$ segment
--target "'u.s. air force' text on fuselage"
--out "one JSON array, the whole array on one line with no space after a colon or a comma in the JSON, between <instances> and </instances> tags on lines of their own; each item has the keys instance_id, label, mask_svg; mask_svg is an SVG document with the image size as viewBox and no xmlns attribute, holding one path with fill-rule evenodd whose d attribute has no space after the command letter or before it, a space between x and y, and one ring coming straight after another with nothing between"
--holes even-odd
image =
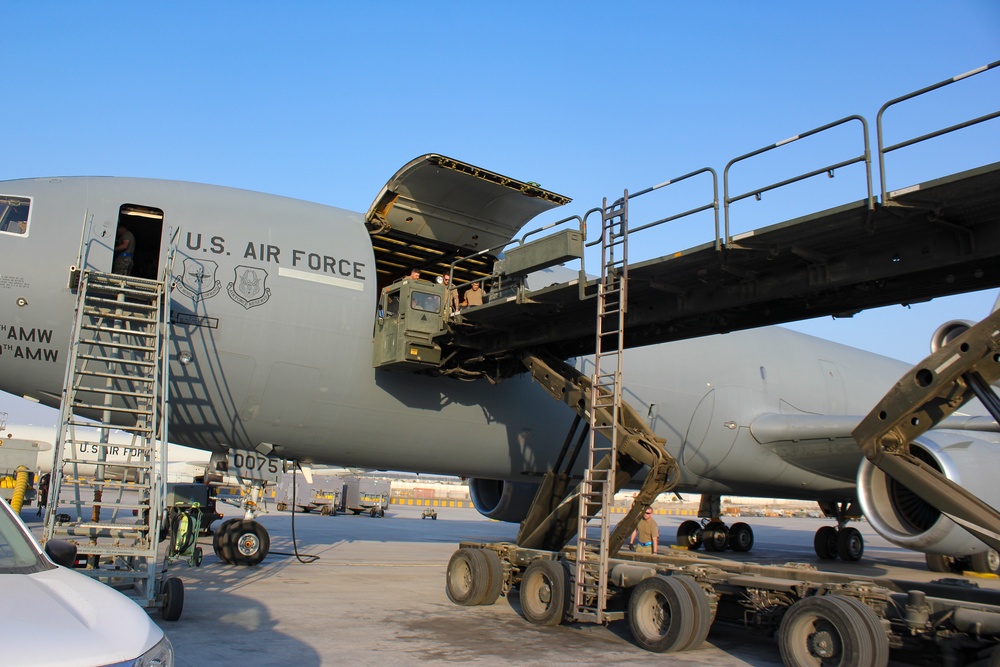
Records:
<instances>
[{"instance_id":1,"label":"'u.s. air force' text on fuselage","mask_svg":"<svg viewBox=\"0 0 1000 667\"><path fill-rule=\"evenodd\" d=\"M364 271L366 264L360 261L292 248L291 253L291 268L305 268L347 278L365 280ZM203 245L203 235L199 232L187 232L185 245L188 250L208 252L218 255L231 255L226 250L226 240L217 234L208 238L209 245ZM242 257L268 263L281 264L282 249L276 245L247 241Z\"/></svg>"}]
</instances>

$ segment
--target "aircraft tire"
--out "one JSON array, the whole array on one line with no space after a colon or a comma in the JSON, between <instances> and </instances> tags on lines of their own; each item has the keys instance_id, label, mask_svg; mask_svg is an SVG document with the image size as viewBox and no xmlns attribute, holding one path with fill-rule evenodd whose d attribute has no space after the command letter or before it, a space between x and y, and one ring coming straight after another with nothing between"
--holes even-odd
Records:
<instances>
[{"instance_id":1,"label":"aircraft tire","mask_svg":"<svg viewBox=\"0 0 1000 667\"><path fill-rule=\"evenodd\" d=\"M682 650L690 645L694 638L695 626L695 605L686 586L670 577L656 575L643 580L632 589L628 606L628 622L636 643L645 650L660 653L666 653Z\"/></svg>"},{"instance_id":2,"label":"aircraft tire","mask_svg":"<svg viewBox=\"0 0 1000 667\"><path fill-rule=\"evenodd\" d=\"M1000 568L1000 554L991 548L987 551L969 556L969 566L972 571L980 573L997 573Z\"/></svg>"},{"instance_id":3,"label":"aircraft tire","mask_svg":"<svg viewBox=\"0 0 1000 667\"><path fill-rule=\"evenodd\" d=\"M692 551L699 549L702 544L702 534L701 527L698 522L691 520L686 520L680 524L677 530L677 545L685 547Z\"/></svg>"},{"instance_id":4,"label":"aircraft tire","mask_svg":"<svg viewBox=\"0 0 1000 667\"><path fill-rule=\"evenodd\" d=\"M165 621L176 621L180 618L184 603L184 592L183 583L178 577L170 577L163 582L162 592L163 596L163 606L161 612L162 616Z\"/></svg>"},{"instance_id":5,"label":"aircraft tire","mask_svg":"<svg viewBox=\"0 0 1000 667\"><path fill-rule=\"evenodd\" d=\"M863 556L864 548L864 541L860 531L852 527L845 527L838 531L837 540L837 555L846 562L855 562L860 561Z\"/></svg>"},{"instance_id":6,"label":"aircraft tire","mask_svg":"<svg viewBox=\"0 0 1000 667\"><path fill-rule=\"evenodd\" d=\"M868 608L868 616L843 596L815 596L802 599L793 604L783 616L778 633L778 641L783 664L790 665L822 664L885 666L888 660L888 646L884 632L879 628L880 637L876 637L871 621L874 613Z\"/></svg>"},{"instance_id":7,"label":"aircraft tire","mask_svg":"<svg viewBox=\"0 0 1000 667\"><path fill-rule=\"evenodd\" d=\"M702 535L702 540L707 551L718 552L725 551L728 545L729 539L729 529L722 521L711 521L704 527Z\"/></svg>"},{"instance_id":8,"label":"aircraft tire","mask_svg":"<svg viewBox=\"0 0 1000 667\"><path fill-rule=\"evenodd\" d=\"M816 531L814 539L814 549L817 557L823 560L832 560L837 558L837 547L838 533L837 529L832 526L823 526Z\"/></svg>"},{"instance_id":9,"label":"aircraft tire","mask_svg":"<svg viewBox=\"0 0 1000 667\"><path fill-rule=\"evenodd\" d=\"M267 555L269 551L269 535L265 528L257 522L252 520L238 520L229 528L228 539L233 560L233 564L245 566L251 566L258 565Z\"/></svg>"},{"instance_id":10,"label":"aircraft tire","mask_svg":"<svg viewBox=\"0 0 1000 667\"><path fill-rule=\"evenodd\" d=\"M235 519L228 519L220 524L213 536L213 549L218 557L225 563L232 563L233 559L231 547L228 536L228 532L231 526L239 520Z\"/></svg>"},{"instance_id":11,"label":"aircraft tire","mask_svg":"<svg viewBox=\"0 0 1000 667\"><path fill-rule=\"evenodd\" d=\"M561 624L565 618L570 605L569 597L570 593L569 578L567 568L562 562L540 559L536 559L530 563L525 570L519 587L521 608L525 618L530 622L537 625L554 626Z\"/></svg>"},{"instance_id":12,"label":"aircraft tire","mask_svg":"<svg viewBox=\"0 0 1000 667\"><path fill-rule=\"evenodd\" d=\"M730 527L728 542L730 548L735 552L743 553L748 552L752 549L754 541L754 535L751 527L747 524L743 522L739 522Z\"/></svg>"},{"instance_id":13,"label":"aircraft tire","mask_svg":"<svg viewBox=\"0 0 1000 667\"><path fill-rule=\"evenodd\" d=\"M955 557L937 554L925 554L925 560L929 570L936 572L960 574L968 568L967 566L972 564L966 561L966 557Z\"/></svg>"}]
</instances>

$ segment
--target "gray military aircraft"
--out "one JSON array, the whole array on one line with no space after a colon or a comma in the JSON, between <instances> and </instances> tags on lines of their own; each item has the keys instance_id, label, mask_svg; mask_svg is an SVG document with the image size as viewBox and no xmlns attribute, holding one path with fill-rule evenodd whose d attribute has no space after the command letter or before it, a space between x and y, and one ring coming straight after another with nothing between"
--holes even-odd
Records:
<instances>
[{"instance_id":1,"label":"gray military aircraft","mask_svg":"<svg viewBox=\"0 0 1000 667\"><path fill-rule=\"evenodd\" d=\"M509 294L493 275L497 249L536 215L569 200L538 187L433 154L411 161L383 188L367 215L277 196L201 184L115 177L43 178L0 182L0 389L56 407L63 387L75 304L72 275L80 268L111 272L119 227L134 235L132 275L155 279L166 271L171 277L170 441L211 451L248 450L308 463L457 475L469 478L474 506L488 518L522 521L542 475L557 465L574 416L523 373L487 370L502 361L478 355L471 345L452 349L408 332L455 330L471 341L477 336L472 314ZM879 533L898 545L926 552L931 565L995 569L984 544L867 465L850 432L908 367L900 362L780 328L761 328L630 349L624 359L625 396L681 463L677 492L701 493L707 521L682 524L678 538L690 547L750 549L754 534L745 522L728 527L719 518L718 497L724 495L814 499L837 524L819 529L814 543L819 557L858 560L864 551L859 531L844 524L863 513ZM1000 436L984 412L953 418L914 444L924 459L998 507L1000 490L987 473L1000 464ZM451 308L450 291L432 280L445 275L462 290L476 281L489 288L485 305ZM564 281L545 261L530 266L529 288ZM589 357L552 348L584 373L593 367ZM935 336L945 338L958 324L948 323ZM245 561L259 563L266 550Z\"/></svg>"}]
</instances>

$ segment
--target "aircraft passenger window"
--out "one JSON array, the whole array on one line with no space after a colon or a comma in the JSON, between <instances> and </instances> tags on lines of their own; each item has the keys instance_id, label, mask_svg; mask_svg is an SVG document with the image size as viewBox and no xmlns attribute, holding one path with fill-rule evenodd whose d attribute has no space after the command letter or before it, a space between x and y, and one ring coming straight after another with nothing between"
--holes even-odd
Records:
<instances>
[{"instance_id":1,"label":"aircraft passenger window","mask_svg":"<svg viewBox=\"0 0 1000 667\"><path fill-rule=\"evenodd\" d=\"M27 234L30 205L30 198L0 195L0 232L22 235Z\"/></svg>"},{"instance_id":2,"label":"aircraft passenger window","mask_svg":"<svg viewBox=\"0 0 1000 667\"><path fill-rule=\"evenodd\" d=\"M439 312L441 305L441 296L417 291L414 291L411 296L411 308L418 310L429 312Z\"/></svg>"}]
</instances>

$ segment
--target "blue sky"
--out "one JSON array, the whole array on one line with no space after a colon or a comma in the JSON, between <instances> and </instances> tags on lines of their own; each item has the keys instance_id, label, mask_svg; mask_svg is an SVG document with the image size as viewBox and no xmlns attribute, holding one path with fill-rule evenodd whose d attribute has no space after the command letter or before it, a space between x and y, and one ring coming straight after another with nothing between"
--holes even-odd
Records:
<instances>
[{"instance_id":1,"label":"blue sky","mask_svg":"<svg viewBox=\"0 0 1000 667\"><path fill-rule=\"evenodd\" d=\"M729 159L852 114L863 115L874 126L877 109L890 99L1000 59L1000 4L996 0L848 2L352 2L6 3L3 69L8 94L0 118L8 138L0 179L63 175L123 175L198 181L275 193L363 211L399 167L424 152L442 153L565 194L575 201L547 219L583 212L609 199L710 165L721 173ZM932 331L946 319L981 319L998 296L993 291L862 313L851 319L802 322L793 328L913 362L925 356ZM1000 120L956 138L940 139L889 162L889 189L1000 159ZM1000 70L994 70L886 117L891 141L1000 108ZM861 174L848 168L833 181L810 183L783 195L733 205L734 228L746 229L864 196ZM785 171L855 144L856 135L846 131L789 152L738 174L750 188L754 178L785 178ZM663 255L711 239L710 221L696 220L657 231L641 247ZM19 400L0 398L12 421L27 411ZM663 195L665 211L699 194ZM662 209L650 196L650 214Z\"/></svg>"}]
</instances>

